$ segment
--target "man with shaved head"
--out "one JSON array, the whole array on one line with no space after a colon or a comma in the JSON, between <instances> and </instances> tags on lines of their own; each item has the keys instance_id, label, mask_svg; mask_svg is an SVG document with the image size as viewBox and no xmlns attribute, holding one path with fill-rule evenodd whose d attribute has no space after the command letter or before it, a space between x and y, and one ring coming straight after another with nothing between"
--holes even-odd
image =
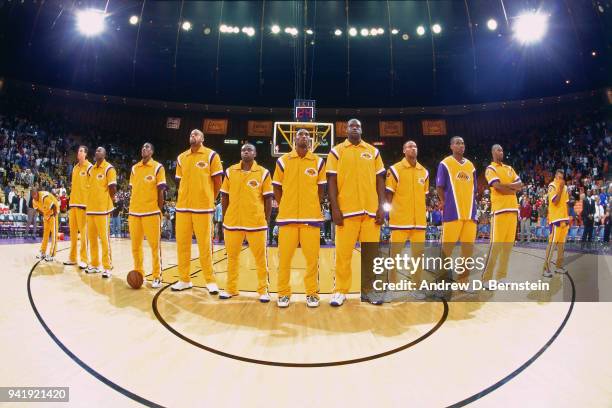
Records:
<instances>
[{"instance_id":1,"label":"man with shaved head","mask_svg":"<svg viewBox=\"0 0 612 408\"><path fill-rule=\"evenodd\" d=\"M102 278L111 278L112 262L112 257L110 245L110 233L109 229L110 215L114 208L114 197L117 190L117 174L115 169L110 163L106 161L106 150L102 147L98 147L95 152L95 164L88 170L89 180L89 187L87 195L86 220L88 240L90 251L90 263L86 271L88 273L95 273L102 272ZM102 269L100 268L99 249L100 244L102 251Z\"/></svg>"},{"instance_id":2,"label":"man with shaved head","mask_svg":"<svg viewBox=\"0 0 612 408\"><path fill-rule=\"evenodd\" d=\"M511 250L515 241L518 215L518 204L516 193L523 187L520 178L512 167L503 163L504 155L503 148L498 144L494 144L491 149L492 161L485 171L485 176L491 191L491 228L489 253L483 279L485 283L493 278L496 265L499 259L499 267L495 276L497 280L503 279L507 276L508 264Z\"/></svg>"},{"instance_id":3,"label":"man with shaved head","mask_svg":"<svg viewBox=\"0 0 612 408\"><path fill-rule=\"evenodd\" d=\"M219 299L229 299L239 295L238 285L239 277L239 259L243 241L246 239L256 264L257 274L259 301L265 303L270 301L268 289L268 271L266 241L268 225L271 213L271 202L273 194L270 172L255 162L256 152L255 146L246 142L241 149L241 161L227 168L221 190L221 198L225 244L228 260L227 282L226 289L219 293Z\"/></svg>"},{"instance_id":4,"label":"man with shaved head","mask_svg":"<svg viewBox=\"0 0 612 408\"><path fill-rule=\"evenodd\" d=\"M343 304L350 289L352 277L351 261L356 242L365 243L378 243L380 238L380 225L384 222L385 180L385 169L379 150L362 140L362 128L360 120L352 119L348 121L348 139L331 149L327 159L328 192L333 220L336 226L335 285L330 304L337 307ZM378 304L377 300L371 302Z\"/></svg>"}]
</instances>

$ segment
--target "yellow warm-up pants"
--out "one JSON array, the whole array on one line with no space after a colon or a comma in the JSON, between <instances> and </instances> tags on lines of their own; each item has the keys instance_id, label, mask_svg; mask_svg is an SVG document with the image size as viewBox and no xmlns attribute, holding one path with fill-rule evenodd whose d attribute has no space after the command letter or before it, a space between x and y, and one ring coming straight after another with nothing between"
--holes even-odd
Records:
<instances>
[{"instance_id":1,"label":"yellow warm-up pants","mask_svg":"<svg viewBox=\"0 0 612 408\"><path fill-rule=\"evenodd\" d=\"M279 227L278 247L279 257L278 280L278 291L279 297L286 296L291 296L290 274L291 264L295 251L299 244L306 260L306 271L304 277L304 284L307 296L318 296L318 266L320 247L320 227L311 226L303 224L293 224Z\"/></svg>"},{"instance_id":2,"label":"yellow warm-up pants","mask_svg":"<svg viewBox=\"0 0 612 408\"><path fill-rule=\"evenodd\" d=\"M364 243L369 242L379 242L380 238L380 226L376 224L374 218L364 214L359 216L344 218L343 222L344 226L336 226L336 232L335 243L336 247L335 258L335 285L334 292L339 292L345 294L349 292L352 280L351 261L356 242Z\"/></svg>"},{"instance_id":3,"label":"yellow warm-up pants","mask_svg":"<svg viewBox=\"0 0 612 408\"><path fill-rule=\"evenodd\" d=\"M47 248L49 241L49 236L51 236L51 249L49 255L54 257L56 253L57 239L59 225L58 220L58 216L55 215L47 217L43 217L43 234L40 252L41 250L42 254L46 254Z\"/></svg>"},{"instance_id":4,"label":"yellow warm-up pants","mask_svg":"<svg viewBox=\"0 0 612 408\"><path fill-rule=\"evenodd\" d=\"M260 295L268 292L268 271L266 247L267 230L257 231L253 231L231 230L225 229L224 234L225 246L227 254L228 264L226 291L232 295L239 295L237 287L239 278L239 259L244 239L246 238L251 252L255 260L257 272L257 291Z\"/></svg>"},{"instance_id":5,"label":"yellow warm-up pants","mask_svg":"<svg viewBox=\"0 0 612 408\"><path fill-rule=\"evenodd\" d=\"M518 218L518 213L514 211L494 214L491 220L490 244L488 254L486 266L483 276L483 281L492 280L496 265L499 263L496 278L497 280L506 278L508 269L509 260L513 245L515 241Z\"/></svg>"},{"instance_id":6,"label":"yellow warm-up pants","mask_svg":"<svg viewBox=\"0 0 612 408\"><path fill-rule=\"evenodd\" d=\"M557 252L556 265L559 269L563 267L564 253L564 247L569 229L569 223L565 222L562 222L558 225L551 224L552 230L549 236L544 265L543 268L544 271L549 270L552 257L555 248L556 246Z\"/></svg>"},{"instance_id":7,"label":"yellow warm-up pants","mask_svg":"<svg viewBox=\"0 0 612 408\"><path fill-rule=\"evenodd\" d=\"M69 211L69 218L70 240L71 242L69 258L69 262L77 262L77 246L79 235L80 233L80 246L79 257L81 262L87 263L88 259L87 248L86 212L86 208L71 207Z\"/></svg>"},{"instance_id":8,"label":"yellow warm-up pants","mask_svg":"<svg viewBox=\"0 0 612 408\"><path fill-rule=\"evenodd\" d=\"M131 242L132 252L134 263L134 269L140 272L144 276L145 275L143 263L143 240L145 236L151 250L152 258L152 271L153 279L159 279L161 276L161 249L160 245L161 235L161 214L154 214L145 216L136 216L130 215L128 219L128 223Z\"/></svg>"},{"instance_id":9,"label":"yellow warm-up pants","mask_svg":"<svg viewBox=\"0 0 612 408\"><path fill-rule=\"evenodd\" d=\"M112 270L112 255L110 245L109 225L110 215L106 214L107 215L87 215L87 229L91 260L89 264L93 267L98 268L100 264L98 241L99 239L102 252L102 265L105 270Z\"/></svg>"},{"instance_id":10,"label":"yellow warm-up pants","mask_svg":"<svg viewBox=\"0 0 612 408\"><path fill-rule=\"evenodd\" d=\"M212 214L205 213L176 212L176 238L179 279L184 282L191 282L190 269L192 238L194 233L198 244L200 264L206 283L216 283L212 267L212 245L211 226Z\"/></svg>"},{"instance_id":11,"label":"yellow warm-up pants","mask_svg":"<svg viewBox=\"0 0 612 408\"><path fill-rule=\"evenodd\" d=\"M397 254L401 253L406 242L410 240L411 246L411 258L420 258L424 253L424 246L426 235L425 229L412 229L410 230L392 230L390 239L392 252L390 257L394 258ZM422 264L420 261L417 268L411 276L410 279L418 285L420 285L423 269ZM392 282L399 282L393 276Z\"/></svg>"},{"instance_id":12,"label":"yellow warm-up pants","mask_svg":"<svg viewBox=\"0 0 612 408\"><path fill-rule=\"evenodd\" d=\"M465 258L471 257L473 253L475 240L477 231L477 225L475 221L471 220L456 220L454 221L444 222L441 240L442 248L442 254L443 260L451 256L454 248L457 242L460 242L461 256ZM469 271L466 271L458 276L458 281L467 281L469 275Z\"/></svg>"}]
</instances>

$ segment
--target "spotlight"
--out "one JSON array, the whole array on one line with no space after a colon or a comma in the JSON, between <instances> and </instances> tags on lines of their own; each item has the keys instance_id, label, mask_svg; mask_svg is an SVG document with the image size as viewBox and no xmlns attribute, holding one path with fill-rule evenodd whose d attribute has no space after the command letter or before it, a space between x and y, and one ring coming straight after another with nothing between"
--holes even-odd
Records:
<instances>
[{"instance_id":1,"label":"spotlight","mask_svg":"<svg viewBox=\"0 0 612 408\"><path fill-rule=\"evenodd\" d=\"M354 37L355 36L357 35L357 29L353 27L352 26L349 30L349 35Z\"/></svg>"},{"instance_id":2,"label":"spotlight","mask_svg":"<svg viewBox=\"0 0 612 408\"><path fill-rule=\"evenodd\" d=\"M105 19L106 15L103 11L94 9L89 9L77 12L77 27L80 32L86 36L94 36L101 33L105 27Z\"/></svg>"},{"instance_id":3,"label":"spotlight","mask_svg":"<svg viewBox=\"0 0 612 408\"><path fill-rule=\"evenodd\" d=\"M571 82L569 79L567 80L565 80L565 84L568 84L568 86Z\"/></svg>"},{"instance_id":4,"label":"spotlight","mask_svg":"<svg viewBox=\"0 0 612 408\"><path fill-rule=\"evenodd\" d=\"M369 34L369 30L366 28L364 28L360 30L361 35L364 36L368 36Z\"/></svg>"},{"instance_id":5,"label":"spotlight","mask_svg":"<svg viewBox=\"0 0 612 408\"><path fill-rule=\"evenodd\" d=\"M251 37L255 35L255 29L252 27L247 27L246 32L247 36Z\"/></svg>"},{"instance_id":6,"label":"spotlight","mask_svg":"<svg viewBox=\"0 0 612 408\"><path fill-rule=\"evenodd\" d=\"M513 27L515 38L523 44L531 44L537 42L542 39L547 30L548 20L548 16L537 12L530 12L522 14L518 17L516 22Z\"/></svg>"},{"instance_id":7,"label":"spotlight","mask_svg":"<svg viewBox=\"0 0 612 408\"><path fill-rule=\"evenodd\" d=\"M240 32L240 31L239 27L233 27L233 31L232 29L233 33L234 33L236 34Z\"/></svg>"},{"instance_id":8,"label":"spotlight","mask_svg":"<svg viewBox=\"0 0 612 408\"><path fill-rule=\"evenodd\" d=\"M313 30L311 29L307 29L306 32L306 34L311 35L313 35Z\"/></svg>"},{"instance_id":9,"label":"spotlight","mask_svg":"<svg viewBox=\"0 0 612 408\"><path fill-rule=\"evenodd\" d=\"M425 28L421 25L422 26L418 26L416 31L419 36L423 36L425 33Z\"/></svg>"},{"instance_id":10,"label":"spotlight","mask_svg":"<svg viewBox=\"0 0 612 408\"><path fill-rule=\"evenodd\" d=\"M273 25L271 28L271 32L274 34L278 34L280 31L280 27L277 25Z\"/></svg>"},{"instance_id":11,"label":"spotlight","mask_svg":"<svg viewBox=\"0 0 612 408\"><path fill-rule=\"evenodd\" d=\"M228 26L224 24L223 23L220 27L220 32L225 33L229 32L228 31Z\"/></svg>"},{"instance_id":12,"label":"spotlight","mask_svg":"<svg viewBox=\"0 0 612 408\"><path fill-rule=\"evenodd\" d=\"M139 21L139 17L135 15L134 15L130 17L129 22L132 25L137 25Z\"/></svg>"},{"instance_id":13,"label":"spotlight","mask_svg":"<svg viewBox=\"0 0 612 408\"><path fill-rule=\"evenodd\" d=\"M209 27L204 28L204 31L203 31L205 35L209 35L211 32L211 28Z\"/></svg>"},{"instance_id":14,"label":"spotlight","mask_svg":"<svg viewBox=\"0 0 612 408\"><path fill-rule=\"evenodd\" d=\"M409 40L410 37L409 36L407 33L405 33L402 35L402 39L405 41Z\"/></svg>"},{"instance_id":15,"label":"spotlight","mask_svg":"<svg viewBox=\"0 0 612 408\"><path fill-rule=\"evenodd\" d=\"M378 34L380 35L384 34L384 29L382 28L378 28L377 31Z\"/></svg>"},{"instance_id":16,"label":"spotlight","mask_svg":"<svg viewBox=\"0 0 612 408\"><path fill-rule=\"evenodd\" d=\"M432 26L432 30L434 34L440 34L442 30L441 25L436 23Z\"/></svg>"},{"instance_id":17,"label":"spotlight","mask_svg":"<svg viewBox=\"0 0 612 408\"><path fill-rule=\"evenodd\" d=\"M378 35L378 30L376 28L372 28L369 33L371 36L375 36Z\"/></svg>"},{"instance_id":18,"label":"spotlight","mask_svg":"<svg viewBox=\"0 0 612 408\"><path fill-rule=\"evenodd\" d=\"M338 29L337 28L334 32L335 35L337 36L341 36L342 34L342 30Z\"/></svg>"},{"instance_id":19,"label":"spotlight","mask_svg":"<svg viewBox=\"0 0 612 408\"><path fill-rule=\"evenodd\" d=\"M182 29L185 31L190 31L192 28L192 24L188 21L184 21L182 25Z\"/></svg>"},{"instance_id":20,"label":"spotlight","mask_svg":"<svg viewBox=\"0 0 612 408\"><path fill-rule=\"evenodd\" d=\"M593 57L597 56L597 52L596 51L592 51L591 54Z\"/></svg>"},{"instance_id":21,"label":"spotlight","mask_svg":"<svg viewBox=\"0 0 612 408\"><path fill-rule=\"evenodd\" d=\"M298 31L297 30L295 27L289 27L285 28L284 32L293 36L297 36Z\"/></svg>"},{"instance_id":22,"label":"spotlight","mask_svg":"<svg viewBox=\"0 0 612 408\"><path fill-rule=\"evenodd\" d=\"M399 32L399 30L395 28L394 27L391 31L392 35L397 35Z\"/></svg>"},{"instance_id":23,"label":"spotlight","mask_svg":"<svg viewBox=\"0 0 612 408\"><path fill-rule=\"evenodd\" d=\"M494 31L497 29L498 25L497 21L494 19L492 18L487 21L487 26L489 30Z\"/></svg>"}]
</instances>

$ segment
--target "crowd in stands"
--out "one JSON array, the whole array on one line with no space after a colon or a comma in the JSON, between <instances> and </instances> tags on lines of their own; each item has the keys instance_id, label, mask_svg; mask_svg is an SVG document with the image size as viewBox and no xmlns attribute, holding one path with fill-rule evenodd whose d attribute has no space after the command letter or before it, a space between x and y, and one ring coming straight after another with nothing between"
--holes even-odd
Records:
<instances>
[{"instance_id":1,"label":"crowd in stands","mask_svg":"<svg viewBox=\"0 0 612 408\"><path fill-rule=\"evenodd\" d=\"M584 227L585 238L589 239L592 229L603 225L606 229L606 241L609 236L611 217L612 189L609 164L612 160L612 124L597 116L583 116L561 120L545 128L529 129L519 135L499 135L474 143L466 136L466 157L473 161L479 173L478 209L479 236L485 239L490 221L490 192L481 173L490 161L490 146L502 140L507 162L515 168L525 186L518 196L520 202L518 239L528 241L534 237L535 226L547 226L547 184L552 180L555 169L565 170L570 198L569 208L571 226ZM39 118L34 110L26 114L0 111L0 207L1 211L32 215L33 210L28 190L35 185L53 192L60 200L62 214L67 212L69 201L69 183L77 145L89 145L91 162L95 146L106 146L108 159L118 170L118 192L115 199L115 209L111 218L111 236L116 237L127 237L127 212L130 196L128 185L130 169L137 159L125 152L134 152L134 144L141 141L102 132L96 129L80 129L78 133L67 130L68 125L59 118L49 119ZM448 153L432 150L426 146L419 151L419 161L431 170L431 192L427 198L427 220L431 227L441 226L442 213L434 190L436 163ZM172 182L162 224L163 236L170 239L174 236L174 202L175 191ZM322 243L333 241L334 231L327 199L322 207L325 223L322 229ZM383 150L382 154L387 166L401 158L401 152L388 152ZM222 240L221 214L215 214L215 239ZM171 181L176 164L173 160L161 160ZM269 235L270 244L276 241L275 228L272 224ZM382 238L388 237L388 228L382 228ZM262 165L274 169L274 161ZM278 205L274 205L273 218Z\"/></svg>"}]
</instances>

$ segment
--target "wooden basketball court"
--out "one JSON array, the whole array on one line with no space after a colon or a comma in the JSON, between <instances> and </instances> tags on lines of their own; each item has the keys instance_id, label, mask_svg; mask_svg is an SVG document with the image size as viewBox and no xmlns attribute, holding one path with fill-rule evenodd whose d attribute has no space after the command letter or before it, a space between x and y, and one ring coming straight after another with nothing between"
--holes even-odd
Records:
<instances>
[{"instance_id":1,"label":"wooden basketball court","mask_svg":"<svg viewBox=\"0 0 612 408\"><path fill-rule=\"evenodd\" d=\"M254 265L247 248L242 253L240 296L223 302L206 291L197 259L192 261L194 289L175 294L167 286L176 279L176 254L173 242L163 242L164 285L161 290L128 288L125 278L132 265L129 240L113 239L112 246L115 270L110 280L55 263L37 263L33 258L39 246L32 244L0 246L0 253L5 261L0 338L3 366L0 383L5 386L70 386L70 406L156 406L179 407L219 405L228 406L327 406L460 406L472 403L476 406L609 406L612 402L612 324L612 278L609 274L612 256L598 255L568 256L569 276L555 275L550 284L563 301L507 302L436 302L390 303L379 307L359 302L359 280L355 277L349 302L339 309L327 304L333 284L333 249L322 249L320 266L321 306L315 310L306 308L301 284L304 262L299 254L292 275L295 293L289 309L278 309L274 301L262 305L256 299ZM511 268L533 278L540 273L543 249L515 248L520 264ZM215 247L213 255L214 268L220 288L225 286L226 255L223 247ZM599 265L596 280L600 302L579 302L581 288L592 287L594 272L583 265ZM268 248L272 292L276 291L276 248ZM68 243L64 243L57 258L64 261ZM353 270L359 269L359 252L355 252ZM150 261L146 250L145 265Z\"/></svg>"}]
</instances>

